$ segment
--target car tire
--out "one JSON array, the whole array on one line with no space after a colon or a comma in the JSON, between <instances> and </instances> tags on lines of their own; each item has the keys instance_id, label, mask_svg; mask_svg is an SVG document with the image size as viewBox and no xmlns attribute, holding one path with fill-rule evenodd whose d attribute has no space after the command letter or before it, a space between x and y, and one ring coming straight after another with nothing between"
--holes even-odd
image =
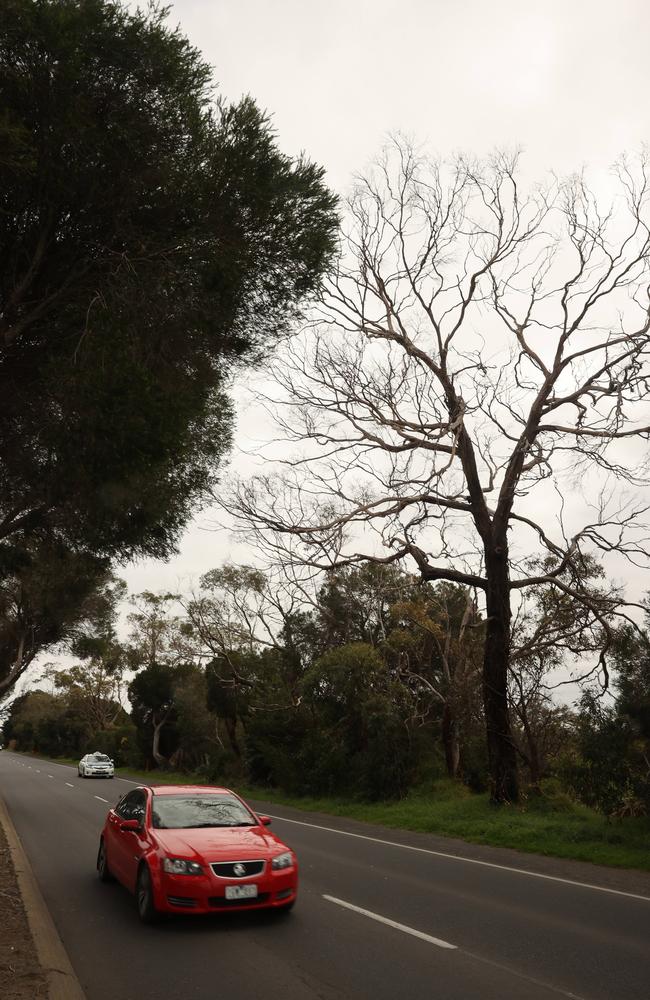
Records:
<instances>
[{"instance_id":1,"label":"car tire","mask_svg":"<svg viewBox=\"0 0 650 1000\"><path fill-rule=\"evenodd\" d=\"M149 870L146 864L142 864L138 872L136 888L136 899L140 921L144 924L153 924L158 920L159 914L155 907L151 877Z\"/></svg>"},{"instance_id":2,"label":"car tire","mask_svg":"<svg viewBox=\"0 0 650 1000\"><path fill-rule=\"evenodd\" d=\"M109 868L104 841L102 837L99 847L96 866L98 874L99 880L104 883L112 881L113 878Z\"/></svg>"}]
</instances>

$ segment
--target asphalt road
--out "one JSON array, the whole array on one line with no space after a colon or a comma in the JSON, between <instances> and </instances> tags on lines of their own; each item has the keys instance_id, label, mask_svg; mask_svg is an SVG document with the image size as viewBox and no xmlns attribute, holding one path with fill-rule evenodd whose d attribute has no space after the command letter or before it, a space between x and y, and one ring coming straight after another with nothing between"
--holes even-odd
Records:
<instances>
[{"instance_id":1,"label":"asphalt road","mask_svg":"<svg viewBox=\"0 0 650 1000\"><path fill-rule=\"evenodd\" d=\"M272 806L273 829L297 851L301 867L301 891L296 909L288 916L237 913L204 918L174 917L153 928L139 925L134 900L119 884L101 885L94 869L99 832L107 809L132 782L78 779L76 769L26 758L0 752L0 789L31 862L43 894L89 1000L206 1000L222 996L232 1000L366 1000L550 1000L562 996L587 1000L647 1000L650 996L650 897L645 880L635 894L634 875L628 874L625 891L573 884L560 876L540 877L513 869L510 853L501 867L426 850L427 838L357 825L319 818ZM520 867L534 868L535 860L522 858Z\"/></svg>"}]
</instances>

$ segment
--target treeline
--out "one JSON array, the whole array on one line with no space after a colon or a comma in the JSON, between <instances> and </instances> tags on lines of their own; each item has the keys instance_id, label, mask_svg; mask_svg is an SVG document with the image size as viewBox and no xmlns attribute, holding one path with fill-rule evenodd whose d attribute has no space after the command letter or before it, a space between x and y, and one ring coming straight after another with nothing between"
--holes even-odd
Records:
<instances>
[{"instance_id":1,"label":"treeline","mask_svg":"<svg viewBox=\"0 0 650 1000\"><path fill-rule=\"evenodd\" d=\"M489 788L480 668L485 625L470 590L448 583L426 584L394 567L368 564L330 573L313 593L270 580L250 567L224 567L203 576L200 590L186 599L148 593L134 597L127 642L117 640L117 609L124 592L117 584L72 647L80 663L50 674L51 691L33 691L15 700L4 726L4 745L73 758L95 748L111 754L119 765L191 771L216 782L244 782L297 794L351 796L384 800L429 787L445 774L481 793ZM511 668L510 695L517 754L529 795L558 789L610 816L643 815L650 807L650 644L646 634L625 629L617 633L613 654L614 672L609 695L587 686L577 707L571 710L551 699L549 670L556 665L542 646L536 655L532 649ZM530 621L519 624L528 636L535 630Z\"/></svg>"}]
</instances>

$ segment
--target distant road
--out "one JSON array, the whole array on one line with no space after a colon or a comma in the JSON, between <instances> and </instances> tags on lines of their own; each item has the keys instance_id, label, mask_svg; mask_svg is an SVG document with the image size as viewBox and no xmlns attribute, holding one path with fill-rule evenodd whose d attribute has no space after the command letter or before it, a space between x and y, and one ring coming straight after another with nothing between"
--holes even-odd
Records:
<instances>
[{"instance_id":1,"label":"distant road","mask_svg":"<svg viewBox=\"0 0 650 1000\"><path fill-rule=\"evenodd\" d=\"M98 837L107 810L133 781L79 780L75 769L0 752L0 788L88 1000L362 1000L547 1000L573 996L585 1000L647 1000L650 996L650 895L648 879L627 873L599 888L572 884L571 865L538 868L545 877L534 877L535 859L522 857L516 867L532 869L530 875L513 869L512 852L504 852L504 861L477 864L482 849L467 848L467 860L445 856L444 841L272 807L273 829L297 851L301 868L301 892L295 911L289 916L238 913L206 918L176 917L152 928L139 925L134 899L121 886L100 884L94 870ZM598 883L601 870L594 868L593 882Z\"/></svg>"}]
</instances>

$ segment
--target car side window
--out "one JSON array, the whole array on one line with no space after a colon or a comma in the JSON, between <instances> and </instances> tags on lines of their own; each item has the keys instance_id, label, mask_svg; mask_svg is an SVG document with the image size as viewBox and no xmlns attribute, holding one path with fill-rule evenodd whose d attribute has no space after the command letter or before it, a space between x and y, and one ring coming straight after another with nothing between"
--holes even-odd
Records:
<instances>
[{"instance_id":1,"label":"car side window","mask_svg":"<svg viewBox=\"0 0 650 1000\"><path fill-rule=\"evenodd\" d=\"M133 790L127 794L118 804L115 811L120 818L125 820L136 819L143 824L145 818L146 804L146 798L145 793L139 790Z\"/></svg>"},{"instance_id":2,"label":"car side window","mask_svg":"<svg viewBox=\"0 0 650 1000\"><path fill-rule=\"evenodd\" d=\"M132 808L132 817L130 818L137 819L142 824L144 824L146 807L146 797L145 792L134 792L135 799Z\"/></svg>"},{"instance_id":3,"label":"car side window","mask_svg":"<svg viewBox=\"0 0 650 1000\"><path fill-rule=\"evenodd\" d=\"M115 812L120 818L125 819L129 818L130 804L130 799L134 792L129 792L119 801L115 809Z\"/></svg>"}]
</instances>

